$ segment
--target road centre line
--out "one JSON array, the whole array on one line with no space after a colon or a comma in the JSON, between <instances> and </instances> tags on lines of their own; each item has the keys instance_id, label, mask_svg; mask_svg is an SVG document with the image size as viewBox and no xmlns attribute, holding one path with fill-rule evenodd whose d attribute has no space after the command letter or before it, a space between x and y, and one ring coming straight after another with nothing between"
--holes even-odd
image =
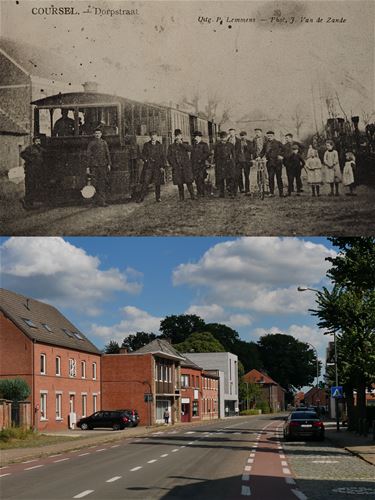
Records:
<instances>
[{"instance_id":1,"label":"road centre line","mask_svg":"<svg viewBox=\"0 0 375 500\"><path fill-rule=\"evenodd\" d=\"M54 463L56 463L64 461L70 460L70 458L64 458L62 459L54 460Z\"/></svg>"},{"instance_id":2,"label":"road centre line","mask_svg":"<svg viewBox=\"0 0 375 500\"><path fill-rule=\"evenodd\" d=\"M93 492L95 491L93 490L86 490L82 492L73 497L73 498L77 499L82 498L88 495Z\"/></svg>"},{"instance_id":3,"label":"road centre line","mask_svg":"<svg viewBox=\"0 0 375 500\"><path fill-rule=\"evenodd\" d=\"M26 471L27 470L31 470L45 466L42 464L38 465L37 465L23 469Z\"/></svg>"},{"instance_id":4,"label":"road centre line","mask_svg":"<svg viewBox=\"0 0 375 500\"><path fill-rule=\"evenodd\" d=\"M141 469L142 467L143 466L139 466L135 467L129 470L132 471L136 471Z\"/></svg>"},{"instance_id":5,"label":"road centre line","mask_svg":"<svg viewBox=\"0 0 375 500\"><path fill-rule=\"evenodd\" d=\"M110 483L118 480L121 479L122 476L115 476L105 481L108 483Z\"/></svg>"}]
</instances>

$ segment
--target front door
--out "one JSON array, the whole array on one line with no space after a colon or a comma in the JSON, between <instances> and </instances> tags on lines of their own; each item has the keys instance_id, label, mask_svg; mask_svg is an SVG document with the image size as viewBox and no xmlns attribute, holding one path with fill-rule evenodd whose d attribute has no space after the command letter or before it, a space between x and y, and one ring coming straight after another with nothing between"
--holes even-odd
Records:
<instances>
[{"instance_id":1,"label":"front door","mask_svg":"<svg viewBox=\"0 0 375 500\"><path fill-rule=\"evenodd\" d=\"M190 414L190 403L182 403L181 406L181 422L189 422L191 421Z\"/></svg>"}]
</instances>

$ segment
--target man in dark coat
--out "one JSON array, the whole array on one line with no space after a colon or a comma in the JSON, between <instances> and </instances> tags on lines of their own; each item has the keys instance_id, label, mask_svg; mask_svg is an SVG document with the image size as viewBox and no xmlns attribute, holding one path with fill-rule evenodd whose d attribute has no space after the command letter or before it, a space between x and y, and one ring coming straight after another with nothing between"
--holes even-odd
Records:
<instances>
[{"instance_id":1,"label":"man in dark coat","mask_svg":"<svg viewBox=\"0 0 375 500\"><path fill-rule=\"evenodd\" d=\"M25 196L22 202L25 209L29 209L33 207L35 201L40 201L41 189L45 183L44 172L44 157L45 151L42 147L40 137L37 136L33 138L33 144L25 148L20 154L21 158L25 161L24 169L25 173Z\"/></svg>"},{"instance_id":2,"label":"man in dark coat","mask_svg":"<svg viewBox=\"0 0 375 500\"><path fill-rule=\"evenodd\" d=\"M264 138L262 129L258 128L254 128L255 135L252 142L253 155L253 159L260 158L260 155L263 149L265 142L265 138Z\"/></svg>"},{"instance_id":3,"label":"man in dark coat","mask_svg":"<svg viewBox=\"0 0 375 500\"><path fill-rule=\"evenodd\" d=\"M260 155L262 157L266 156L267 162L267 168L269 180L270 197L274 196L275 178L276 177L279 194L280 197L283 197L282 167L283 155L283 146L281 142L275 139L275 135L273 131L268 131L266 135L267 139L265 143L262 151Z\"/></svg>"},{"instance_id":4,"label":"man in dark coat","mask_svg":"<svg viewBox=\"0 0 375 500\"><path fill-rule=\"evenodd\" d=\"M242 172L244 172L245 182L245 193L248 194L250 193L250 172L251 162L253 158L253 151L252 142L247 139L247 133L243 130L240 134L240 140L238 146L236 146L236 161L237 173L238 177L237 180L238 186L241 192L243 191L243 183Z\"/></svg>"},{"instance_id":5,"label":"man in dark coat","mask_svg":"<svg viewBox=\"0 0 375 500\"><path fill-rule=\"evenodd\" d=\"M194 139L192 145L191 158L194 178L197 189L197 196L204 196L205 192L205 187L204 183L206 175L206 162L210 156L210 151L207 143L202 140L202 133L199 131L195 131L193 134Z\"/></svg>"},{"instance_id":6,"label":"man in dark coat","mask_svg":"<svg viewBox=\"0 0 375 500\"><path fill-rule=\"evenodd\" d=\"M299 152L299 148L297 144L292 145L292 153L286 157L284 157L284 163L286 167L287 176L288 180L288 196L291 196L291 194L294 190L294 180L296 180L296 184L297 194L299 196L301 192L302 185L301 176L301 171L305 164L304 160Z\"/></svg>"},{"instance_id":7,"label":"man in dark coat","mask_svg":"<svg viewBox=\"0 0 375 500\"><path fill-rule=\"evenodd\" d=\"M293 134L289 133L285 135L285 140L283 156L284 157L283 162L286 168L288 179L288 194L294 191L293 183L295 178L296 180L297 193L302 191L301 172L300 168L299 175L295 173L290 161L289 160L293 153L293 147L296 146L298 147L298 151L301 156L303 155L303 145L296 141L294 141ZM289 179L292 179L293 178L291 186Z\"/></svg>"},{"instance_id":8,"label":"man in dark coat","mask_svg":"<svg viewBox=\"0 0 375 500\"><path fill-rule=\"evenodd\" d=\"M189 144L183 142L182 133L180 129L176 129L174 134L175 138L174 142L168 147L167 159L172 168L172 176L173 184L178 186L179 198L180 202L184 200L184 184L186 184L192 200L195 199L193 184L192 185L194 179L193 174L190 155L192 148Z\"/></svg>"},{"instance_id":9,"label":"man in dark coat","mask_svg":"<svg viewBox=\"0 0 375 500\"><path fill-rule=\"evenodd\" d=\"M225 197L225 192L228 188L231 197L235 197L237 188L235 166L235 152L233 144L227 141L227 135L225 131L219 133L219 140L214 147L214 158L215 168L216 184L219 190L219 197Z\"/></svg>"},{"instance_id":10,"label":"man in dark coat","mask_svg":"<svg viewBox=\"0 0 375 500\"><path fill-rule=\"evenodd\" d=\"M153 130L150 134L150 141L146 142L143 147L141 157L144 163L141 175L142 182L141 185L140 197L139 201L143 201L150 183L154 183L155 187L155 197L157 202L161 201L160 193L161 195L162 171L166 163L166 161L163 146L157 139L157 132Z\"/></svg>"},{"instance_id":11,"label":"man in dark coat","mask_svg":"<svg viewBox=\"0 0 375 500\"><path fill-rule=\"evenodd\" d=\"M227 142L231 143L234 148L234 155L236 171L235 173L236 183L240 191L243 192L244 190L242 174L242 167L239 163L238 159L240 152L240 138L236 134L236 129L230 128L228 131Z\"/></svg>"},{"instance_id":12,"label":"man in dark coat","mask_svg":"<svg viewBox=\"0 0 375 500\"><path fill-rule=\"evenodd\" d=\"M63 108L61 110L61 116L56 122L53 129L53 136L57 136L59 137L66 136L70 136L74 135L74 120L68 116L69 109Z\"/></svg>"},{"instance_id":13,"label":"man in dark coat","mask_svg":"<svg viewBox=\"0 0 375 500\"><path fill-rule=\"evenodd\" d=\"M88 166L93 177L93 184L96 189L95 200L98 205L103 207L107 206L106 200L108 185L108 174L111 168L111 161L110 154L107 142L102 139L102 133L101 129L96 129L94 133L94 139L89 142L87 149L87 158Z\"/></svg>"}]
</instances>

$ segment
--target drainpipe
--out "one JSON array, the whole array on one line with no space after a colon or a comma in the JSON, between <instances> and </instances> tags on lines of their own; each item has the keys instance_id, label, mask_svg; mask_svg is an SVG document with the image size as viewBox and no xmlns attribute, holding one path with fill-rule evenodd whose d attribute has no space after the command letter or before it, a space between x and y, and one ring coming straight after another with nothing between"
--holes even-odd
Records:
<instances>
[{"instance_id":1,"label":"drainpipe","mask_svg":"<svg viewBox=\"0 0 375 500\"><path fill-rule=\"evenodd\" d=\"M35 345L36 341L37 340L33 339L32 350L32 426L34 431L38 430L37 429L36 420L36 409L35 388Z\"/></svg>"}]
</instances>

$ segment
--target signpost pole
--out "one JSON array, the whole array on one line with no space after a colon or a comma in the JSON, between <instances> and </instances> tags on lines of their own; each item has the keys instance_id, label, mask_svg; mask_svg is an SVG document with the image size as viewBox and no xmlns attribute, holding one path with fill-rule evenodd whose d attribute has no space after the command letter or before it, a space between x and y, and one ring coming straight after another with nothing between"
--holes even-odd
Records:
<instances>
[{"instance_id":1,"label":"signpost pole","mask_svg":"<svg viewBox=\"0 0 375 500\"><path fill-rule=\"evenodd\" d=\"M334 331L334 349L335 369L335 379L336 387L338 387L338 375L337 354L337 347L336 338L336 334ZM340 428L339 407L339 402L337 396L335 399L335 408L336 424L336 428L337 432L340 432Z\"/></svg>"}]
</instances>

